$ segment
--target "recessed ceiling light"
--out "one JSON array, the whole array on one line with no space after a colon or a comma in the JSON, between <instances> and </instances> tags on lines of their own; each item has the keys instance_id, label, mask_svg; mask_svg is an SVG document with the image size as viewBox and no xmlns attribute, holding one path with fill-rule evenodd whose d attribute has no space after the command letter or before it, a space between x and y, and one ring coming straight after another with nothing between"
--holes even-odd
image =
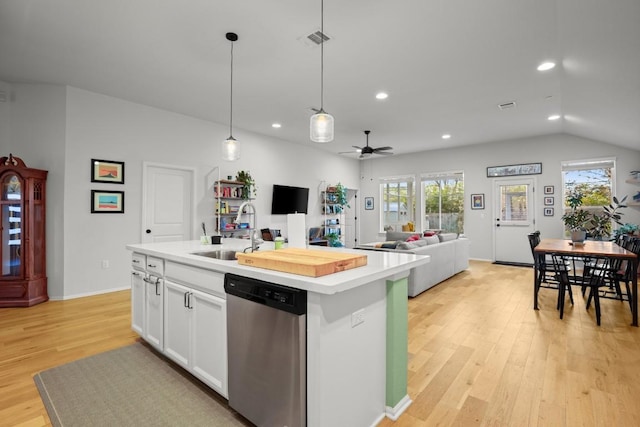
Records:
<instances>
[{"instance_id":1,"label":"recessed ceiling light","mask_svg":"<svg viewBox=\"0 0 640 427\"><path fill-rule=\"evenodd\" d=\"M442 139L450 139L451 137L451 135L449 134L443 134L442 137Z\"/></svg>"},{"instance_id":2,"label":"recessed ceiling light","mask_svg":"<svg viewBox=\"0 0 640 427\"><path fill-rule=\"evenodd\" d=\"M537 67L538 72L539 71L545 71L553 69L555 67L555 63L553 62L545 62L541 64Z\"/></svg>"},{"instance_id":3,"label":"recessed ceiling light","mask_svg":"<svg viewBox=\"0 0 640 427\"><path fill-rule=\"evenodd\" d=\"M376 94L376 99L383 100L388 98L388 94L384 92L380 92Z\"/></svg>"},{"instance_id":4,"label":"recessed ceiling light","mask_svg":"<svg viewBox=\"0 0 640 427\"><path fill-rule=\"evenodd\" d=\"M548 118L548 120L553 121L560 119L562 117L559 115L550 115Z\"/></svg>"},{"instance_id":5,"label":"recessed ceiling light","mask_svg":"<svg viewBox=\"0 0 640 427\"><path fill-rule=\"evenodd\" d=\"M277 129L280 128L281 128L281 124L279 123L274 123L273 122L272 127Z\"/></svg>"}]
</instances>

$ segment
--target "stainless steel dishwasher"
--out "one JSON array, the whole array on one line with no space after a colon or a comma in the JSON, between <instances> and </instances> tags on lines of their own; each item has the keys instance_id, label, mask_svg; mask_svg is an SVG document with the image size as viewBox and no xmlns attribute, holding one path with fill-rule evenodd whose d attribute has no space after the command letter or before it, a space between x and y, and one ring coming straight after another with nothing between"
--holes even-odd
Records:
<instances>
[{"instance_id":1,"label":"stainless steel dishwasher","mask_svg":"<svg viewBox=\"0 0 640 427\"><path fill-rule=\"evenodd\" d=\"M268 427L293 427L306 426L306 306L307 298L306 291L226 273L224 287L227 294L228 385L229 405L255 425Z\"/></svg>"}]
</instances>

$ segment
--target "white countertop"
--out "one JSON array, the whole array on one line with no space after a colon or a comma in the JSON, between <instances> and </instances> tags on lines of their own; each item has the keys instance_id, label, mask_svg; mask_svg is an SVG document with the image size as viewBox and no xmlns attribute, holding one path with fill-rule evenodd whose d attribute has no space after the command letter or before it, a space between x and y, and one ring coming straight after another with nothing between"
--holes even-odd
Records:
<instances>
[{"instance_id":1,"label":"white countertop","mask_svg":"<svg viewBox=\"0 0 640 427\"><path fill-rule=\"evenodd\" d=\"M272 282L279 284L322 294L334 294L367 284L375 280L389 278L402 274L413 268L430 262L430 256L403 253L366 251L342 248L333 248L309 245L308 249L322 251L337 251L368 256L367 265L344 271L315 278L238 264L235 260L221 260L195 255L193 253L217 250L231 250L240 251L249 246L249 240L225 238L220 245L211 245L201 244L198 240L139 244L130 244L126 246L129 250L192 266L225 273L231 273ZM273 242L265 242L260 245L260 251L273 250L274 246Z\"/></svg>"}]
</instances>

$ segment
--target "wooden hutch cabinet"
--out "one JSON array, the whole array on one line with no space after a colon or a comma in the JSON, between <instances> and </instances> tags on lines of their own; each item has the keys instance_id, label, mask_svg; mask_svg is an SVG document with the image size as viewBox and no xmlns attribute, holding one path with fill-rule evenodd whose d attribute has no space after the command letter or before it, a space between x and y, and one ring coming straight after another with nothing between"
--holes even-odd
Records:
<instances>
[{"instance_id":1,"label":"wooden hutch cabinet","mask_svg":"<svg viewBox=\"0 0 640 427\"><path fill-rule=\"evenodd\" d=\"M0 259L1 263L0 288L0 307L31 306L48 300L46 269L45 218L45 192L47 171L28 168L22 160L11 155L0 158Z\"/></svg>"}]
</instances>

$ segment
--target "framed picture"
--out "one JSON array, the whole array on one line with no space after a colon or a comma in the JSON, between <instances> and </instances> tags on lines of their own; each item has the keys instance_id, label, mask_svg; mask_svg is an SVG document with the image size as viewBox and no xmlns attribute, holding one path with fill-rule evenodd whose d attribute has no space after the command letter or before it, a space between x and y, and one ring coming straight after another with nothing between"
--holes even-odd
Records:
<instances>
[{"instance_id":1,"label":"framed picture","mask_svg":"<svg viewBox=\"0 0 640 427\"><path fill-rule=\"evenodd\" d=\"M487 167L487 177L499 177L510 176L525 175L542 174L542 163L529 163L527 164L511 165L501 166Z\"/></svg>"},{"instance_id":2,"label":"framed picture","mask_svg":"<svg viewBox=\"0 0 640 427\"><path fill-rule=\"evenodd\" d=\"M546 196L548 197L544 197L544 205L547 206L553 206L554 204L554 197Z\"/></svg>"},{"instance_id":3,"label":"framed picture","mask_svg":"<svg viewBox=\"0 0 640 427\"><path fill-rule=\"evenodd\" d=\"M545 207L544 210L544 216L554 216L554 208L550 207Z\"/></svg>"},{"instance_id":4,"label":"framed picture","mask_svg":"<svg viewBox=\"0 0 640 427\"><path fill-rule=\"evenodd\" d=\"M124 213L124 191L113 191L91 190L91 213Z\"/></svg>"},{"instance_id":5,"label":"framed picture","mask_svg":"<svg viewBox=\"0 0 640 427\"><path fill-rule=\"evenodd\" d=\"M549 195L554 194L554 186L544 186L544 193L545 195Z\"/></svg>"},{"instance_id":6,"label":"framed picture","mask_svg":"<svg viewBox=\"0 0 640 427\"><path fill-rule=\"evenodd\" d=\"M365 210L373 210L374 208L374 198L372 197L365 197Z\"/></svg>"},{"instance_id":7,"label":"framed picture","mask_svg":"<svg viewBox=\"0 0 640 427\"><path fill-rule=\"evenodd\" d=\"M484 209L485 207L484 198L484 194L471 194L471 209Z\"/></svg>"},{"instance_id":8,"label":"framed picture","mask_svg":"<svg viewBox=\"0 0 640 427\"><path fill-rule=\"evenodd\" d=\"M100 182L107 183L124 184L124 162L95 159L91 159L91 182Z\"/></svg>"}]
</instances>

